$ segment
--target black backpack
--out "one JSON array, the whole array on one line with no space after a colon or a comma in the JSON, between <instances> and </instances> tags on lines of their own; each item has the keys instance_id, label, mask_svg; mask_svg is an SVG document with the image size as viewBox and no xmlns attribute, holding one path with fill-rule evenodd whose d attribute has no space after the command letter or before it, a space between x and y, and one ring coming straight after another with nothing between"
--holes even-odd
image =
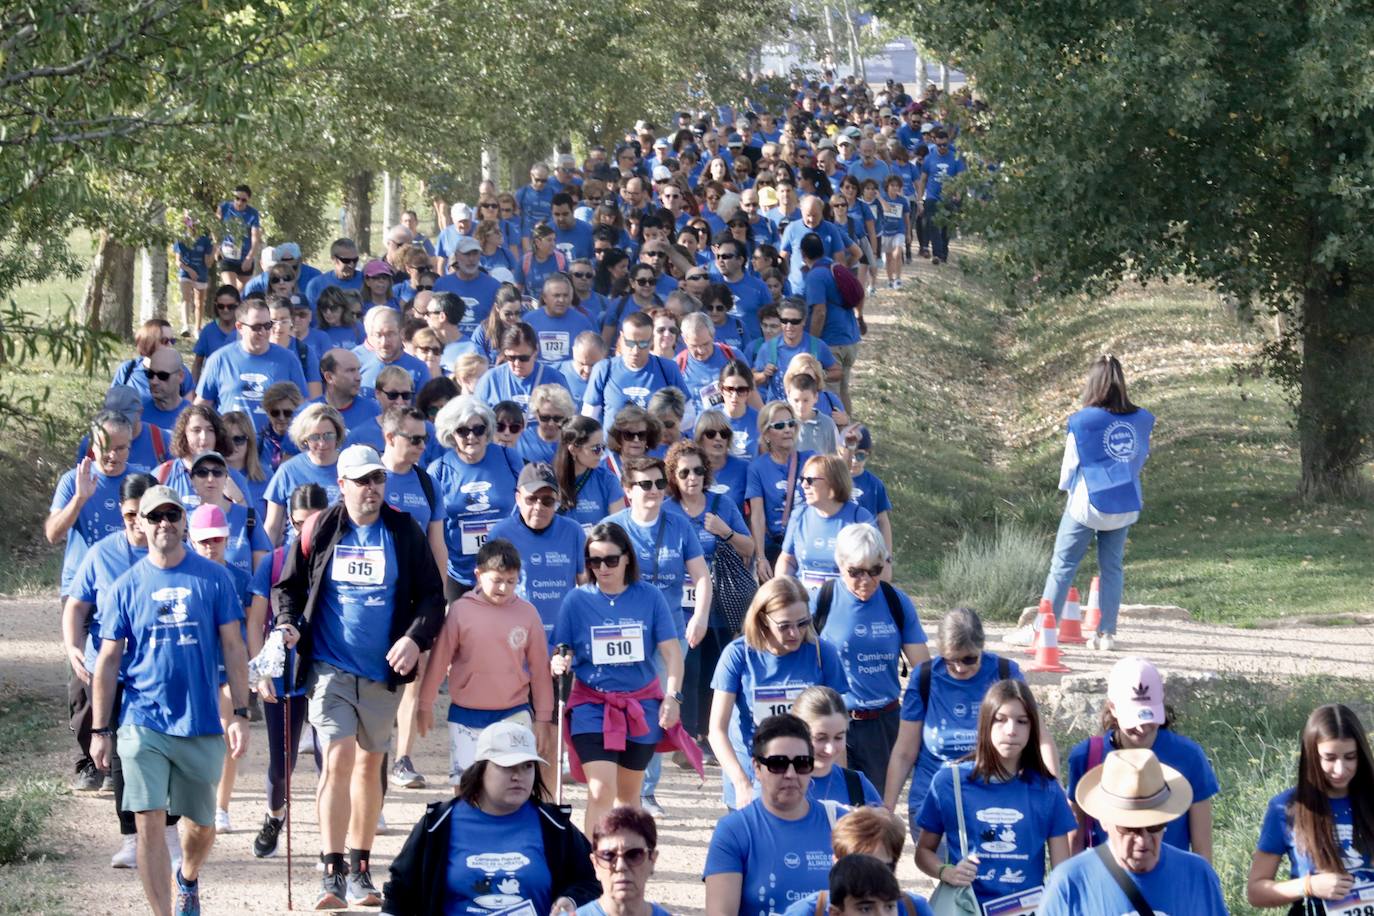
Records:
<instances>
[{"instance_id":1,"label":"black backpack","mask_svg":"<svg viewBox=\"0 0 1374 916\"><path fill-rule=\"evenodd\" d=\"M917 673L917 688L924 708L928 710L933 661L929 659L921 664ZM998 656L997 660L998 680L1004 680L1010 676L1010 663L1008 659Z\"/></svg>"},{"instance_id":2,"label":"black backpack","mask_svg":"<svg viewBox=\"0 0 1374 916\"><path fill-rule=\"evenodd\" d=\"M835 588L835 579L825 581L818 593L816 610L813 616L813 629L818 636L824 628L833 603ZM899 594L894 586L886 582L880 582L879 586L886 601L892 620L900 635L904 616Z\"/></svg>"}]
</instances>

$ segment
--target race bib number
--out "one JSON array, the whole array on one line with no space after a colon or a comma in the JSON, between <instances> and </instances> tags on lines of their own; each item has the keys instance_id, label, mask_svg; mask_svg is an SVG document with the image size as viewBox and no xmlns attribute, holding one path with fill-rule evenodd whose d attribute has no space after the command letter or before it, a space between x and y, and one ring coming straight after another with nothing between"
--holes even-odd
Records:
<instances>
[{"instance_id":1,"label":"race bib number","mask_svg":"<svg viewBox=\"0 0 1374 916\"><path fill-rule=\"evenodd\" d=\"M526 900L514 906L491 912L488 916L539 916L531 901Z\"/></svg>"},{"instance_id":2,"label":"race bib number","mask_svg":"<svg viewBox=\"0 0 1374 916\"><path fill-rule=\"evenodd\" d=\"M570 344L568 332L560 331L542 331L538 333L541 359L548 362L556 362L565 360L570 357Z\"/></svg>"},{"instance_id":3,"label":"race bib number","mask_svg":"<svg viewBox=\"0 0 1374 916\"><path fill-rule=\"evenodd\" d=\"M759 725L770 716L790 713L793 700L810 685L802 684L770 687L756 687L753 692L753 712L755 726Z\"/></svg>"},{"instance_id":4,"label":"race bib number","mask_svg":"<svg viewBox=\"0 0 1374 916\"><path fill-rule=\"evenodd\" d=\"M608 625L591 627L592 659L594 665L616 665L642 663L645 659L643 629L642 625Z\"/></svg>"},{"instance_id":5,"label":"race bib number","mask_svg":"<svg viewBox=\"0 0 1374 916\"><path fill-rule=\"evenodd\" d=\"M492 523L488 521L460 521L461 545L463 555L474 556L486 542Z\"/></svg>"},{"instance_id":6,"label":"race bib number","mask_svg":"<svg viewBox=\"0 0 1374 916\"><path fill-rule=\"evenodd\" d=\"M221 257L228 260L239 260L239 250L237 242L235 238L231 236L225 236L221 243L220 248Z\"/></svg>"},{"instance_id":7,"label":"race bib number","mask_svg":"<svg viewBox=\"0 0 1374 916\"><path fill-rule=\"evenodd\" d=\"M900 202L889 203L883 202L883 211L886 216L895 219L899 219L902 215L902 207Z\"/></svg>"},{"instance_id":8,"label":"race bib number","mask_svg":"<svg viewBox=\"0 0 1374 916\"><path fill-rule=\"evenodd\" d=\"M807 590L811 592L816 592L827 582L837 578L837 574L815 571L803 571L800 577L800 581Z\"/></svg>"},{"instance_id":9,"label":"race bib number","mask_svg":"<svg viewBox=\"0 0 1374 916\"><path fill-rule=\"evenodd\" d=\"M384 546L351 546L339 545L335 549L332 565L332 577L337 584L360 586L379 586L384 584L386 559Z\"/></svg>"},{"instance_id":10,"label":"race bib number","mask_svg":"<svg viewBox=\"0 0 1374 916\"><path fill-rule=\"evenodd\" d=\"M683 591L682 608L691 611L695 611L696 605L696 589L695 584L684 585Z\"/></svg>"},{"instance_id":11,"label":"race bib number","mask_svg":"<svg viewBox=\"0 0 1374 916\"><path fill-rule=\"evenodd\" d=\"M1366 880L1354 885L1349 893L1344 899L1337 901L1324 901L1325 912L1330 916L1374 916L1374 880Z\"/></svg>"},{"instance_id":12,"label":"race bib number","mask_svg":"<svg viewBox=\"0 0 1374 916\"><path fill-rule=\"evenodd\" d=\"M719 386L718 382L712 382L700 387L698 394L699 401L705 409L722 406L724 402L722 393Z\"/></svg>"},{"instance_id":13,"label":"race bib number","mask_svg":"<svg viewBox=\"0 0 1374 916\"><path fill-rule=\"evenodd\" d=\"M1011 894L983 903L983 916L1031 916L1042 901L1043 887L1036 887Z\"/></svg>"}]
</instances>

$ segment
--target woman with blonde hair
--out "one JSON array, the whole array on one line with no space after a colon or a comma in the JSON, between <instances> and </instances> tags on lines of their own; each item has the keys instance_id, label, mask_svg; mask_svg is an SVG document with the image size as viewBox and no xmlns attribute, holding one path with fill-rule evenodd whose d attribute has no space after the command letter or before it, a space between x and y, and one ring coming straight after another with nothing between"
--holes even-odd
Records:
<instances>
[{"instance_id":1,"label":"woman with blonde hair","mask_svg":"<svg viewBox=\"0 0 1374 916\"><path fill-rule=\"evenodd\" d=\"M787 528L775 572L781 575L796 574L810 593L815 594L824 584L838 578L839 571L835 558L836 539L848 525L873 523L873 515L850 500L852 484L847 463L835 455L812 455L804 464L800 480L805 504L793 513ZM890 578L890 568L884 566L883 577Z\"/></svg>"},{"instance_id":2,"label":"woman with blonde hair","mask_svg":"<svg viewBox=\"0 0 1374 916\"><path fill-rule=\"evenodd\" d=\"M294 536L294 528L290 523L288 508L291 494L300 484L313 483L323 487L331 504L337 501L340 493L336 468L340 447L346 433L346 427L341 414L334 408L321 402L308 404L296 414L289 427L290 438L302 448L301 453L283 462L272 476L265 493L267 508L265 527L274 547L283 543L284 535Z\"/></svg>"},{"instance_id":3,"label":"woman with blonde hair","mask_svg":"<svg viewBox=\"0 0 1374 916\"><path fill-rule=\"evenodd\" d=\"M793 408L786 401L771 401L763 407L758 416L759 440L759 454L750 462L745 494L749 507L749 522L756 544L756 556L760 581L765 581L773 576L773 564L780 555L786 530L796 506L800 503L800 471L813 453L797 451L798 422Z\"/></svg>"}]
</instances>

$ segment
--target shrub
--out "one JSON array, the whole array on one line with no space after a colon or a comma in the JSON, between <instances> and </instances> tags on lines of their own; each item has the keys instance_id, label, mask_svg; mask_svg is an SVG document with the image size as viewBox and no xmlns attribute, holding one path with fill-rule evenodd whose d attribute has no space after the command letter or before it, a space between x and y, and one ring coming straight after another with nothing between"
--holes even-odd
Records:
<instances>
[{"instance_id":1,"label":"shrub","mask_svg":"<svg viewBox=\"0 0 1374 916\"><path fill-rule=\"evenodd\" d=\"M1015 620L1020 611L1040 593L1048 567L1050 544L1046 537L1014 522L1003 522L990 534L966 533L941 562L938 584L940 593L949 606L965 605L974 608L987 620Z\"/></svg>"},{"instance_id":2,"label":"shrub","mask_svg":"<svg viewBox=\"0 0 1374 916\"><path fill-rule=\"evenodd\" d=\"M0 865L7 865L25 860L35 840L41 835L51 810L58 788L51 782L34 779L29 779L0 794Z\"/></svg>"}]
</instances>

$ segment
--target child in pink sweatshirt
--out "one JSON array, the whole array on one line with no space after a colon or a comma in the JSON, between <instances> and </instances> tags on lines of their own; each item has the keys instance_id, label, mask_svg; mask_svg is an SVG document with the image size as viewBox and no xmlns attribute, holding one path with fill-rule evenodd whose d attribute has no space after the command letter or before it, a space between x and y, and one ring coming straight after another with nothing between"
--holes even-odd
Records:
<instances>
[{"instance_id":1,"label":"child in pink sweatshirt","mask_svg":"<svg viewBox=\"0 0 1374 916\"><path fill-rule=\"evenodd\" d=\"M500 538L487 541L477 552L475 588L451 604L443 628L433 646L420 688L417 716L418 732L423 738L434 724L434 704L441 684L447 674L451 701L447 715L450 738L450 781L456 793L462 771L473 764L478 736L487 725L509 719L534 729L540 755L551 760L554 736L553 723L554 695L547 640L537 609L515 594L522 562L513 543Z\"/></svg>"}]
</instances>

